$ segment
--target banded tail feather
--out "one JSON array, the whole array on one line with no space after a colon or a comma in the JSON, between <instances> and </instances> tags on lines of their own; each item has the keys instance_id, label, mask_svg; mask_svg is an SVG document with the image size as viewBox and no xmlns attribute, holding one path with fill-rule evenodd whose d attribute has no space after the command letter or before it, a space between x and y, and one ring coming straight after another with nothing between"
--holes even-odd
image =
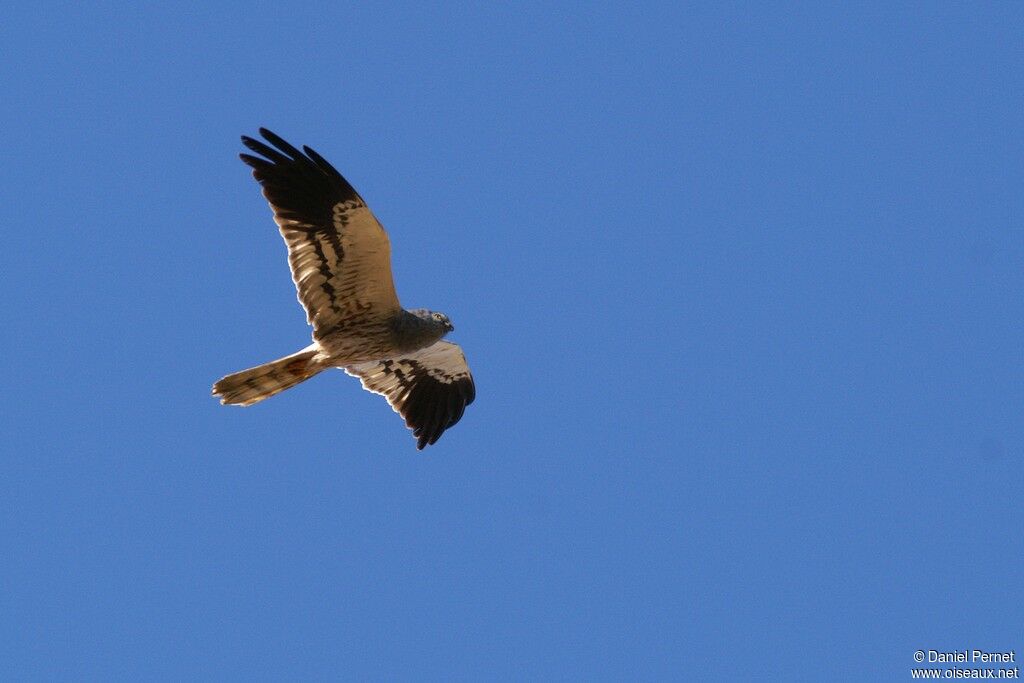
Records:
<instances>
[{"instance_id":1,"label":"banded tail feather","mask_svg":"<svg viewBox=\"0 0 1024 683\"><path fill-rule=\"evenodd\" d=\"M312 377L327 368L313 361L317 351L315 345L298 352L271 362L226 376L214 384L212 390L213 395L221 397L221 404L249 406L275 395Z\"/></svg>"}]
</instances>

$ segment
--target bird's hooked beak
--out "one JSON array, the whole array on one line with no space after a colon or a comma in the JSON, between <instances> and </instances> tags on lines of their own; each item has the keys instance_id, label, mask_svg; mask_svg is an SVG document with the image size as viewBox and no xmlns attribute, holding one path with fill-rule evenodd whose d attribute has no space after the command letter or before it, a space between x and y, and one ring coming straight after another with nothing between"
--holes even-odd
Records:
<instances>
[{"instance_id":1,"label":"bird's hooked beak","mask_svg":"<svg viewBox=\"0 0 1024 683\"><path fill-rule=\"evenodd\" d=\"M454 331L454 327L450 322L446 322L446 329L449 333L450 332Z\"/></svg>"}]
</instances>

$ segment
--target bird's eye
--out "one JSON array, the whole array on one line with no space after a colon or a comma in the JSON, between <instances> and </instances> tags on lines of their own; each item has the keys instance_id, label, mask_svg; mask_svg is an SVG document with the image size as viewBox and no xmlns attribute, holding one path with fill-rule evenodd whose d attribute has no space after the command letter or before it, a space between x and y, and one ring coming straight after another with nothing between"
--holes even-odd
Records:
<instances>
[{"instance_id":1,"label":"bird's eye","mask_svg":"<svg viewBox=\"0 0 1024 683\"><path fill-rule=\"evenodd\" d=\"M436 313L434 313L433 316L434 319L438 321L439 321L442 319L440 314Z\"/></svg>"}]
</instances>

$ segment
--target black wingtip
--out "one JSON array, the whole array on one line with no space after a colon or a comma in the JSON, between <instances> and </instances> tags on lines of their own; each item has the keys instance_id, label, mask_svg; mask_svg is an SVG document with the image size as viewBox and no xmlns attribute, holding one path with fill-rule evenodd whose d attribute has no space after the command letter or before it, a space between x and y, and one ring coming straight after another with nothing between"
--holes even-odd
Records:
<instances>
[{"instance_id":1,"label":"black wingtip","mask_svg":"<svg viewBox=\"0 0 1024 683\"><path fill-rule=\"evenodd\" d=\"M247 165L254 169L262 169L273 165L265 159L243 153L239 153L239 158Z\"/></svg>"},{"instance_id":2,"label":"black wingtip","mask_svg":"<svg viewBox=\"0 0 1024 683\"><path fill-rule=\"evenodd\" d=\"M303 146L303 150L306 156L310 159L324 172L334 177L348 186L347 182L336 168L332 165L323 157L312 148L308 146Z\"/></svg>"},{"instance_id":3,"label":"black wingtip","mask_svg":"<svg viewBox=\"0 0 1024 683\"><path fill-rule=\"evenodd\" d=\"M297 160L303 157L302 153L292 145L279 136L268 129L261 127L259 130L261 136L279 150L293 159Z\"/></svg>"}]
</instances>

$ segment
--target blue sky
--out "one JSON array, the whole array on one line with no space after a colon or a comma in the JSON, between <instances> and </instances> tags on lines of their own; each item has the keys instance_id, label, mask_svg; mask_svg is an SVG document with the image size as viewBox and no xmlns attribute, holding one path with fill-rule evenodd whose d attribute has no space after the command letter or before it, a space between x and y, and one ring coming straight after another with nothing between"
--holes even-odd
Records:
<instances>
[{"instance_id":1,"label":"blue sky","mask_svg":"<svg viewBox=\"0 0 1024 683\"><path fill-rule=\"evenodd\" d=\"M0 20L5 231L2 432L0 474L0 665L9 679L668 679L907 680L915 649L1021 650L1022 415L1024 10L1012 3L730 5L554 8L549 4L252 7L219 3L205 9L21 2ZM385 403L335 371L250 409L222 408L208 393L214 379L303 347L309 339L270 212L241 161L239 137L262 126L317 149L347 175L391 233L396 284L404 304L448 312L477 379L478 397L459 425L423 453Z\"/></svg>"}]
</instances>

